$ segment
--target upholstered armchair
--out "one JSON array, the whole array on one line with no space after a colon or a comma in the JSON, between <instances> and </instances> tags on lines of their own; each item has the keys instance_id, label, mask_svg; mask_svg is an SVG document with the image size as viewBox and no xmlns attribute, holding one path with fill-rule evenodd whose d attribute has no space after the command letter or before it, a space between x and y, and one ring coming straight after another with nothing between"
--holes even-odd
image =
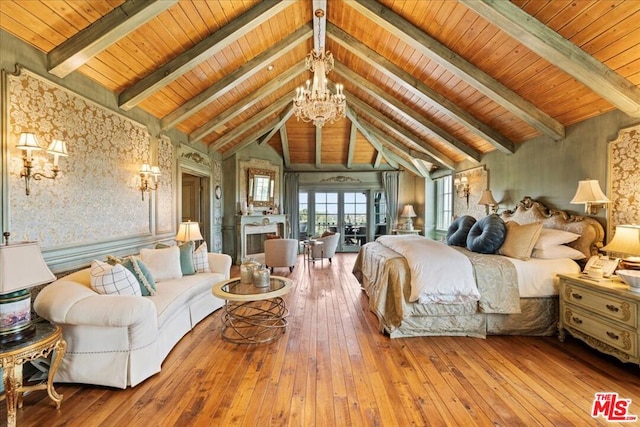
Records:
<instances>
[{"instance_id":1,"label":"upholstered armchair","mask_svg":"<svg viewBox=\"0 0 640 427\"><path fill-rule=\"evenodd\" d=\"M322 241L324 245L313 245L311 250L311 254L313 259L328 258L331 264L332 258L335 254L338 244L340 240L340 233L334 233L323 237L319 236L313 237L313 240Z\"/></svg>"},{"instance_id":2,"label":"upholstered armchair","mask_svg":"<svg viewBox=\"0 0 640 427\"><path fill-rule=\"evenodd\" d=\"M299 241L295 239L281 239L268 239L264 241L265 261L265 265L273 272L274 267L289 267L290 272L292 272L297 260L299 245Z\"/></svg>"}]
</instances>

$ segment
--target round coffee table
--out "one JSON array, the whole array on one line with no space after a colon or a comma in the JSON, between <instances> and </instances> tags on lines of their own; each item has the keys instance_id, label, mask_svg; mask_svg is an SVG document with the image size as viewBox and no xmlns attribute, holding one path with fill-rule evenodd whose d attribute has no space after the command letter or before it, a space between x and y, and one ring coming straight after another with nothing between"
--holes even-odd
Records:
<instances>
[{"instance_id":1,"label":"round coffee table","mask_svg":"<svg viewBox=\"0 0 640 427\"><path fill-rule=\"evenodd\" d=\"M269 287L257 287L252 284L242 284L240 278L233 278L216 284L211 291L214 295L225 300L222 329L222 337L231 342L242 344L263 343L270 342L282 335L288 323L286 317L290 314L282 297L293 288L293 280L278 276L271 276Z\"/></svg>"}]
</instances>

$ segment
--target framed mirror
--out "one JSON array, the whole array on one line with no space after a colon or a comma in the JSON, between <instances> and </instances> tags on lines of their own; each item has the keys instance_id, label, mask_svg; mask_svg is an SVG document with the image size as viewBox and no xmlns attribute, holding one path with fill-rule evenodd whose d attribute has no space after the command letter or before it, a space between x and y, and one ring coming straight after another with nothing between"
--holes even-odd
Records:
<instances>
[{"instance_id":1,"label":"framed mirror","mask_svg":"<svg viewBox=\"0 0 640 427\"><path fill-rule=\"evenodd\" d=\"M266 169L250 168L248 170L248 204L253 204L254 207L270 207L274 205L275 175L275 171Z\"/></svg>"}]
</instances>

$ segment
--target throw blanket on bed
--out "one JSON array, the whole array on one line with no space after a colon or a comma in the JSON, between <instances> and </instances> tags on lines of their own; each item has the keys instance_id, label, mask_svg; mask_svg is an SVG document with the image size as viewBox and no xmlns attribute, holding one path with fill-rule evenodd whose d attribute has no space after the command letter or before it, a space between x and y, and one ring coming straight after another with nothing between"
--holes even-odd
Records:
<instances>
[{"instance_id":1,"label":"throw blanket on bed","mask_svg":"<svg viewBox=\"0 0 640 427\"><path fill-rule=\"evenodd\" d=\"M411 282L411 293L409 301L418 301L424 304L429 303L460 304L480 300L480 294L475 284L473 268L468 257L449 246L439 242L419 236L388 235L379 237L376 241L381 244L390 248L405 257L410 268Z\"/></svg>"},{"instance_id":2,"label":"throw blanket on bed","mask_svg":"<svg viewBox=\"0 0 640 427\"><path fill-rule=\"evenodd\" d=\"M480 312L487 313L520 313L520 297L518 283L517 271L512 262L505 258L497 255L490 255L475 253L460 247L455 247L459 252L469 258L473 266L476 279L477 288L481 295L478 306Z\"/></svg>"}]
</instances>

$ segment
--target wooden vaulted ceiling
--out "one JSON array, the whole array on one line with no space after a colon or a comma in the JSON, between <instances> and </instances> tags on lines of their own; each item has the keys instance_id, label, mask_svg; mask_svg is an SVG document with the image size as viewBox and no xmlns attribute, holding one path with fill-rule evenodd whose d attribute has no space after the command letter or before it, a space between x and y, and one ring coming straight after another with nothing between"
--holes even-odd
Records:
<instances>
[{"instance_id":1,"label":"wooden vaulted ceiling","mask_svg":"<svg viewBox=\"0 0 640 427\"><path fill-rule=\"evenodd\" d=\"M541 134L561 141L568 126L617 108L636 118L640 115L640 0L418 0L334 0L324 1L190 0L3 0L0 4L0 28L46 53L50 73L61 78L79 72L118 95L120 109L139 108L160 119L163 130L174 128L189 136L190 143L201 143L227 157L255 141L269 145L283 157L286 169L301 170L344 168L364 170L402 167L422 176L437 168L454 168L456 163L466 159L478 162L490 151L513 152L519 144ZM293 117L290 103L296 88L310 78L303 59L314 45L314 27L319 28L313 12L319 5L326 8L326 48L334 54L335 68L329 75L330 81L344 84L348 109L346 118L318 129Z\"/></svg>"}]
</instances>

